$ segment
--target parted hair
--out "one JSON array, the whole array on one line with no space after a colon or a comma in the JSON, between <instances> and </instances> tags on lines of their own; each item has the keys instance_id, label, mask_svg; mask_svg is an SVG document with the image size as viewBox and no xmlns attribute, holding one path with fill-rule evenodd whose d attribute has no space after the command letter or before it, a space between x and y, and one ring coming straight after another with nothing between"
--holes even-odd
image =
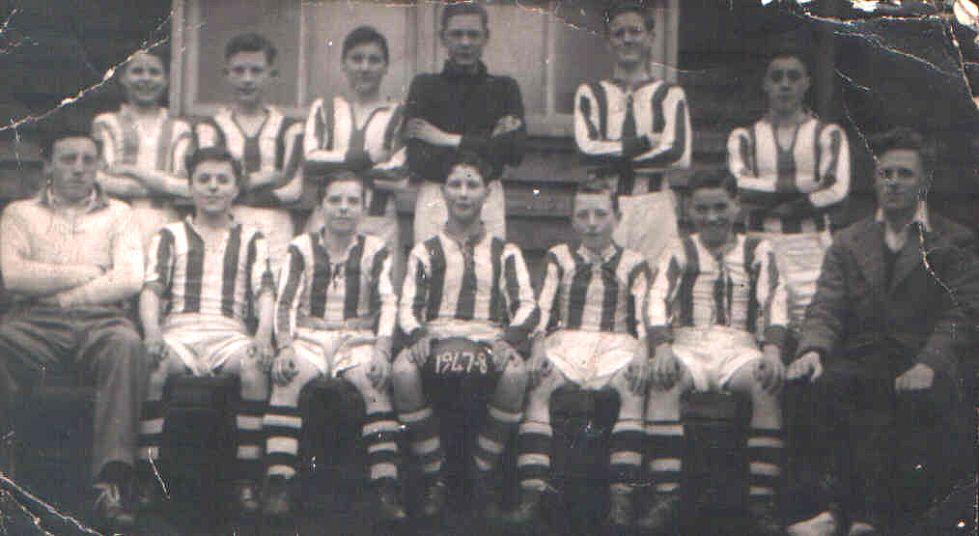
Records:
<instances>
[{"instance_id":1,"label":"parted hair","mask_svg":"<svg viewBox=\"0 0 979 536\"><path fill-rule=\"evenodd\" d=\"M232 37L227 43L225 47L224 56L226 61L236 54L243 52L263 52L269 65L273 65L278 51L269 39L257 33L243 33Z\"/></svg>"},{"instance_id":2,"label":"parted hair","mask_svg":"<svg viewBox=\"0 0 979 536\"><path fill-rule=\"evenodd\" d=\"M388 44L386 38L378 31L373 26L360 26L348 33L344 40L342 47L342 57L345 59L349 51L358 46L370 43L375 43L380 47L385 63L389 63L389 53Z\"/></svg>"},{"instance_id":3,"label":"parted hair","mask_svg":"<svg viewBox=\"0 0 979 536\"><path fill-rule=\"evenodd\" d=\"M447 4L443 9L441 15L441 29L445 30L451 17L459 15L479 15L483 26L484 30L488 30L488 14L485 8L481 4L471 1L462 1Z\"/></svg>"},{"instance_id":4,"label":"parted hair","mask_svg":"<svg viewBox=\"0 0 979 536\"><path fill-rule=\"evenodd\" d=\"M582 182L577 185L572 200L572 214L574 213L577 197L583 194L601 194L608 195L611 200L611 205L614 212L618 214L620 211L620 206L618 196L607 180L593 176Z\"/></svg>"},{"instance_id":5,"label":"parted hair","mask_svg":"<svg viewBox=\"0 0 979 536\"><path fill-rule=\"evenodd\" d=\"M362 203L366 203L366 195L368 183L362 175L350 170L340 170L328 174L319 182L318 193L318 199L321 203L326 195L331 184L342 182L354 182L360 185L362 193Z\"/></svg>"}]
</instances>

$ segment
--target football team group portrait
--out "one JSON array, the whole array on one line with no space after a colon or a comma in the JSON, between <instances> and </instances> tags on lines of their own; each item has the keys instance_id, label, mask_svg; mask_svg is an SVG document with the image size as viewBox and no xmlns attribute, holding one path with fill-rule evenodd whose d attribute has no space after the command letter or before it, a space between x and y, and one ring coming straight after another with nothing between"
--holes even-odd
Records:
<instances>
[{"instance_id":1,"label":"football team group portrait","mask_svg":"<svg viewBox=\"0 0 979 536\"><path fill-rule=\"evenodd\" d=\"M16 196L1 188L0 247L0 517L25 514L39 534L492 534L847 536L975 534L979 296L979 185L975 162L979 121L962 50L979 55L979 10L973 2L884 2L876 16L841 0L786 2L645 1L376 3L179 0L161 6L165 38L130 49L105 77L88 109L65 100L55 114L38 118L35 186ZM0 177L28 173L1 152ZM16 129L0 151L23 146Z\"/></svg>"}]
</instances>

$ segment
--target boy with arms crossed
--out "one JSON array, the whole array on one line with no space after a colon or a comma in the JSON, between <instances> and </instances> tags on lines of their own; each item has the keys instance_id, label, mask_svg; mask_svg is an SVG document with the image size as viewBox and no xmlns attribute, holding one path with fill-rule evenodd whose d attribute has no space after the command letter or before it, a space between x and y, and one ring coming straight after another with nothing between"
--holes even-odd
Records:
<instances>
[{"instance_id":1,"label":"boy with arms crossed","mask_svg":"<svg viewBox=\"0 0 979 536\"><path fill-rule=\"evenodd\" d=\"M281 349L272 368L273 387L269 409L264 421L267 438L267 478L263 511L270 516L287 516L291 510L290 482L296 473L298 444L303 423L298 404L302 388L322 374L342 378L355 386L365 401L367 416L361 431L367 442L370 479L375 486L381 519L400 521L406 517L398 495L397 438L399 427L388 393L392 337L396 320L396 297L390 278L392 259L383 239L356 231L365 211L366 189L362 178L350 171L341 171L329 177L324 187L320 208L326 224L318 230L299 236L290 243L280 279L275 318L276 336Z\"/></svg>"},{"instance_id":2,"label":"boy with arms crossed","mask_svg":"<svg viewBox=\"0 0 979 536\"><path fill-rule=\"evenodd\" d=\"M199 147L223 146L237 159L245 174L242 195L233 211L237 220L258 227L268 240L274 272L277 276L279 260L285 258L286 247L295 234L292 214L282 206L297 201L302 193L301 167L303 126L301 122L290 120L275 106L265 103L264 96L267 87L277 75L274 65L277 50L265 37L255 34L243 34L230 39L225 48L225 76L233 91L234 104L220 110L211 118L195 127Z\"/></svg>"},{"instance_id":3,"label":"boy with arms crossed","mask_svg":"<svg viewBox=\"0 0 979 536\"><path fill-rule=\"evenodd\" d=\"M648 339L654 353L646 411L648 462L654 488L649 508L638 522L640 528L658 534L674 534L684 429L679 417L681 395L688 390L728 390L750 396L753 408L747 445L749 464L749 504L758 534L782 534L775 507L775 485L781 473L781 412L778 394L784 374L780 353L786 335L787 307L785 291L771 249L765 241L735 233L733 227L739 209L735 180L725 172L698 172L691 184L690 214L696 233L673 244L662 260L647 302Z\"/></svg>"},{"instance_id":4,"label":"boy with arms crossed","mask_svg":"<svg viewBox=\"0 0 979 536\"><path fill-rule=\"evenodd\" d=\"M184 166L187 154L194 146L193 132L187 121L169 116L168 110L159 103L167 88L167 72L162 57L152 52L138 51L126 63L118 79L127 100L118 111L100 114L92 122L92 135L102 146L103 169L98 174L99 182L108 195L129 201L133 209L134 223L138 226L143 248L147 247L150 239L163 225L178 220L178 215L171 202L173 198L185 198L189 195Z\"/></svg>"},{"instance_id":5,"label":"boy with arms crossed","mask_svg":"<svg viewBox=\"0 0 979 536\"><path fill-rule=\"evenodd\" d=\"M616 60L612 79L581 84L576 92L574 110L575 142L585 164L615 177L614 184L622 206L622 217L615 234L616 243L643 254L652 267L658 263L663 250L677 235L677 216L673 196L663 172L689 168L691 159L692 133L685 94L682 88L654 78L650 71L655 18L638 3L627 2L613 6L607 14L606 37Z\"/></svg>"},{"instance_id":6,"label":"boy with arms crossed","mask_svg":"<svg viewBox=\"0 0 979 536\"><path fill-rule=\"evenodd\" d=\"M237 505L243 513L254 513L259 506L256 485L261 463L261 423L268 391L266 372L272 356L272 322L274 290L266 239L255 227L235 221L232 215L232 204L244 179L238 163L231 154L221 148L207 148L193 153L186 164L190 175L190 191L194 204L194 216L165 226L154 236L149 249L145 283L140 298L139 312L144 331L146 349L153 363L140 431L140 501L146 508L159 500L162 489L152 466L157 458L164 424L162 399L165 383L170 376L180 374L203 376L230 374L239 376L241 383L241 401L237 411L237 464L234 488ZM247 332L246 319L253 310L259 321L254 337Z\"/></svg>"},{"instance_id":7,"label":"boy with arms crossed","mask_svg":"<svg viewBox=\"0 0 979 536\"><path fill-rule=\"evenodd\" d=\"M520 426L518 468L521 477L522 499L511 520L518 523L530 522L539 512L542 493L547 489L552 431L550 420L550 399L553 391L570 382L590 391L610 387L618 392L621 402L618 418L612 432L610 464L612 469L610 524L614 529L625 530L632 524L632 491L640 476L644 437L643 410L647 364L645 329L641 317L650 277L648 266L641 254L625 249L613 242L612 235L619 216L615 194L601 183L580 186L573 200L572 221L581 245L561 244L550 249L547 256L547 273L539 301L541 316L530 373L540 377L531 391L523 422Z\"/></svg>"},{"instance_id":8,"label":"boy with arms crossed","mask_svg":"<svg viewBox=\"0 0 979 536\"><path fill-rule=\"evenodd\" d=\"M399 311L399 323L412 342L395 360L393 371L395 403L401 420L408 428L412 449L423 465L426 489L422 504L423 516L430 517L439 513L446 500L445 486L441 476L443 458L437 421L422 389L422 367L431 366L433 340L462 338L491 348L494 388L474 458L477 471L477 503L485 505L492 518L497 506L489 480L510 435L521 419L528 371L518 348L522 348L539 320L539 313L522 253L518 247L488 233L481 219L482 208L489 194L487 177L490 172L486 163L476 156L462 153L451 167L442 189L449 216L448 221L437 235L416 244L409 256Z\"/></svg>"}]
</instances>

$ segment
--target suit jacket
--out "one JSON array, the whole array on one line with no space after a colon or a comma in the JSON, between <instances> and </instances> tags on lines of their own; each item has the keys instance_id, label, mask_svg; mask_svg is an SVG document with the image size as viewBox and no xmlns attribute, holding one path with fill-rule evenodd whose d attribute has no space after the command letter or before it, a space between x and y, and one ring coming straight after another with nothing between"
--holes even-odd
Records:
<instances>
[{"instance_id":1,"label":"suit jacket","mask_svg":"<svg viewBox=\"0 0 979 536\"><path fill-rule=\"evenodd\" d=\"M912 227L903 249L897 255L890 282L885 281L884 224L871 216L839 232L824 261L816 292L803 325L798 355L811 351L819 352L826 364L839 360L854 360L861 367L890 366L892 373L896 364L924 363L937 372L957 377L957 365L963 350L972 343L973 321L971 313L979 292L979 276L975 260L975 243L972 233L964 227L932 213L929 217L929 229L919 233Z\"/></svg>"}]
</instances>

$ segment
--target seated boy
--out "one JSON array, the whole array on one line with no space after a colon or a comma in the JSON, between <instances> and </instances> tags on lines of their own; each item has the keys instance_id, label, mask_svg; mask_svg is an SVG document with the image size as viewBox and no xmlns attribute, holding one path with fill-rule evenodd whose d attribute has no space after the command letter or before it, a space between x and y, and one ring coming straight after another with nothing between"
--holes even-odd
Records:
<instances>
[{"instance_id":1,"label":"seated boy","mask_svg":"<svg viewBox=\"0 0 979 536\"><path fill-rule=\"evenodd\" d=\"M232 205L244 178L238 162L225 149L209 148L192 153L187 162L195 214L184 221L166 225L151 239L144 287L140 297L139 313L144 330L144 343L155 369L151 372L140 432L140 451L143 464L140 473L140 502L145 508L158 500L162 490L153 465L159 454L160 439L164 428L162 397L167 378L180 374L202 376L229 374L240 376L242 401L237 409L237 469L235 477L235 494L238 505L244 514L254 512L258 506L256 480L260 474L261 422L268 390L266 372L272 353L272 320L274 293L266 240L256 228L235 221L232 215ZM258 326L253 338L247 330L246 320L252 307L257 311Z\"/></svg>"},{"instance_id":2,"label":"seated boy","mask_svg":"<svg viewBox=\"0 0 979 536\"><path fill-rule=\"evenodd\" d=\"M279 282L279 295L275 310L275 331L280 350L272 369L273 388L268 412L265 417L267 473L263 510L266 515L285 516L290 512L290 482L296 473L298 443L303 423L298 404L302 388L319 376L340 377L353 384L363 397L367 415L361 430L367 445L370 478L377 492L380 516L385 520L396 521L406 517L397 492L396 437L399 426L387 390L390 368L392 336L396 320L397 301L390 278L392 259L383 239L356 232L365 211L366 190L363 180L353 172L341 171L329 177L324 187L321 204L325 225L319 230L299 236L290 243Z\"/></svg>"},{"instance_id":3,"label":"seated boy","mask_svg":"<svg viewBox=\"0 0 979 536\"><path fill-rule=\"evenodd\" d=\"M489 192L487 181L489 167L480 157L462 153L450 167L442 192L448 208L448 220L438 234L415 245L409 256L399 311L399 323L412 342L395 360L393 374L395 402L401 421L407 426L413 451L423 465L425 489L421 510L424 517L436 516L446 501L445 487L441 478L442 456L438 425L422 387L421 367L429 365L434 340L460 338L491 347L492 379L495 384L475 454L477 503L486 505L489 517L493 517L497 506L489 480L508 439L521 418L527 381L527 367L518 349L526 344L530 332L538 324L539 314L525 263L520 248L487 233L480 214ZM462 365L456 361L449 369Z\"/></svg>"},{"instance_id":4,"label":"seated boy","mask_svg":"<svg viewBox=\"0 0 979 536\"><path fill-rule=\"evenodd\" d=\"M787 331L787 297L768 242L733 232L733 224L739 211L735 180L725 172L704 172L696 174L691 186L690 215L696 233L673 244L660 266L647 300L647 330L650 346L654 350L646 413L648 442L647 459L652 477L653 499L638 524L643 530L673 535L682 455L683 425L679 420L681 395L688 390L726 390L750 396L753 408L747 445L749 464L749 504L758 534L781 534L775 511L775 486L781 471L781 417L778 394L785 371L779 353Z\"/></svg>"},{"instance_id":5,"label":"seated boy","mask_svg":"<svg viewBox=\"0 0 979 536\"><path fill-rule=\"evenodd\" d=\"M618 205L614 192L599 183L587 183L578 189L573 200L572 223L580 241L579 245L561 244L550 249L547 255L547 271L539 303L541 318L535 343L531 372L540 379L532 389L519 435L520 454L518 460L522 491L520 504L513 516L515 522L530 522L539 510L542 494L548 487L552 430L550 422L550 398L554 391L565 384L572 383L590 391L610 387L618 392L621 402L619 414L611 435L611 506L609 522L615 528L625 528L632 523L632 490L641 473L641 455L644 436L642 419L647 359L645 328L638 320L648 289L649 269L642 255L613 243L612 234L619 219Z\"/></svg>"}]
</instances>

